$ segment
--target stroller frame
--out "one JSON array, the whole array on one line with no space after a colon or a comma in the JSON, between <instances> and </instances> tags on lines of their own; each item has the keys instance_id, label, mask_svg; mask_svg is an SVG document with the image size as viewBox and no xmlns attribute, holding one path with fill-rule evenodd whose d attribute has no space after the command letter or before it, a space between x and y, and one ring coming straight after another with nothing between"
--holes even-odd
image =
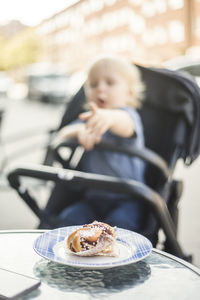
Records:
<instances>
[{"instance_id":1,"label":"stroller frame","mask_svg":"<svg viewBox=\"0 0 200 300\"><path fill-rule=\"evenodd\" d=\"M149 205L156 215L167 238L169 245L173 250L173 254L181 258L186 259L187 256L184 254L178 242L176 237L174 224L169 213L166 203L162 199L159 194L154 191L143 184L133 180L122 181L115 177L86 173L73 170L62 170L47 166L34 167L30 172L29 167L25 168L18 168L8 176L9 181L12 187L16 189L21 197L41 220L45 220L47 216L43 212L31 197L26 189L20 184L19 177L22 176L33 177L39 179L54 181L62 181L69 184L83 185L89 187L104 189L108 191L114 191L120 193L127 193L142 198L140 199Z\"/></svg>"},{"instance_id":2,"label":"stroller frame","mask_svg":"<svg viewBox=\"0 0 200 300\"><path fill-rule=\"evenodd\" d=\"M151 145L151 138L148 139L148 124L144 129L146 128L145 137L147 137L147 145L143 150L139 149L131 149L113 145L102 143L96 146L97 148L121 152L139 157L147 163L149 169L148 175L156 171L153 182L145 184L132 180L124 179L96 174L85 173L78 170L72 170L69 163L62 159L59 153L59 149L63 147L69 147L74 150L77 146L77 142L73 140L58 145L54 152L56 160L62 164L65 168L58 168L50 166L39 165L31 166L27 165L16 168L8 174L8 180L10 184L42 222L49 222L52 227L56 227L56 217L47 214L45 210L40 209L38 203L29 192L28 188L24 187L21 181L21 177L28 177L40 179L47 181L61 182L68 186L90 187L120 193L127 193L131 195L136 196L148 206L159 224L159 228L162 228L166 237L165 250L185 260L191 261L192 257L184 252L177 239L178 211L177 205L182 192L182 182L173 179L173 172L178 159L182 158L186 164L191 164L198 156L200 152L200 144L197 135L200 125L200 92L196 84L192 78L178 72L161 69L149 68L138 66L147 85L147 104L141 116L144 121L147 108L147 114L149 110L159 107L159 112L168 114L172 112L173 120L180 116L180 121L174 131L170 133L175 141L175 147L171 148L164 153L162 146L157 150L156 145ZM81 111L81 105L84 100L84 92L82 87L70 103L61 123L60 128L69 123L76 118ZM165 90L157 91L158 83L165 84L165 80L169 80L174 89L175 96L172 100L171 90ZM166 94L164 102L160 97L162 93ZM163 192L167 186L169 190L166 196Z\"/></svg>"}]
</instances>

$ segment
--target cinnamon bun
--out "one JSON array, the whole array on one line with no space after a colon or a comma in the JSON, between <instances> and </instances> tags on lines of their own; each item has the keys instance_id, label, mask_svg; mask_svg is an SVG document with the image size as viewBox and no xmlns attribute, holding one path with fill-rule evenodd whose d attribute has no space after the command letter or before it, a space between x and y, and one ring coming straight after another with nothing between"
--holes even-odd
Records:
<instances>
[{"instance_id":1,"label":"cinnamon bun","mask_svg":"<svg viewBox=\"0 0 200 300\"><path fill-rule=\"evenodd\" d=\"M116 234L115 230L116 229L105 223L95 221L91 224L83 225L82 227L78 228L69 235L67 239L67 247L70 252L77 255L82 256L93 256L97 255L112 256L117 256L119 253L116 243Z\"/></svg>"}]
</instances>

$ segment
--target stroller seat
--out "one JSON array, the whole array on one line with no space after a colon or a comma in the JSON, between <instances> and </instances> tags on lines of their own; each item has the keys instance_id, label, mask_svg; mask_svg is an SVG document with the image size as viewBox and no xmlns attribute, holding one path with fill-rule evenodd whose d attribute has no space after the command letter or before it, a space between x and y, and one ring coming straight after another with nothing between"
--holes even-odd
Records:
<instances>
[{"instance_id":1,"label":"stroller seat","mask_svg":"<svg viewBox=\"0 0 200 300\"><path fill-rule=\"evenodd\" d=\"M145 228L140 232L150 239L156 248L158 241L158 230L162 228L167 238L163 249L182 258L190 260L182 249L177 239L178 213L178 203L181 196L183 185L182 181L173 180L173 173L175 169L177 161L181 158L187 166L192 163L198 157L200 149L199 135L200 123L199 112L200 114L200 92L198 87L193 78L178 72L155 68L146 68L138 65L147 88L145 98L142 106L139 110L143 123L145 139L145 147L142 151L137 149L122 148L119 144L117 147L110 144L100 144L96 147L105 149L128 153L126 154L137 156L146 161L147 165L145 177L146 179L146 184L140 183L133 180L121 180L120 178L95 174L84 173L79 170L79 164L77 164L75 169L72 169L71 162L75 154L77 147L77 142L73 140L60 144L54 151L55 159L62 164L62 168L58 168L51 166L38 165L34 166L20 166L9 173L8 178L10 184L18 193L40 220L40 227L51 228L57 227L57 220L53 212L41 209L38 203L30 193L28 187L22 188L22 178L27 177L38 178L47 181L52 181L57 184L61 183L72 196L77 192L75 187L84 188L89 188L91 187L121 193L127 193L140 198L145 203L148 218L145 217ZM85 101L83 86L72 99L68 106L58 129L68 124L78 116L83 110L83 105ZM70 147L72 150L70 157L67 161L59 154L62 147ZM153 232L149 232L148 228L154 228Z\"/></svg>"}]
</instances>

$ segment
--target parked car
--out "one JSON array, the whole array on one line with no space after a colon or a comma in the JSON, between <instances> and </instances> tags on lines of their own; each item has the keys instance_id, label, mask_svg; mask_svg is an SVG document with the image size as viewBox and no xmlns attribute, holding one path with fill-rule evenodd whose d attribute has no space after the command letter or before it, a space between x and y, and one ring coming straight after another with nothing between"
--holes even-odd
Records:
<instances>
[{"instance_id":1,"label":"parked car","mask_svg":"<svg viewBox=\"0 0 200 300\"><path fill-rule=\"evenodd\" d=\"M12 78L9 77L6 73L7 72L0 72L0 97L7 97L10 89L11 89L12 85L13 85L13 81Z\"/></svg>"},{"instance_id":2,"label":"parked car","mask_svg":"<svg viewBox=\"0 0 200 300\"><path fill-rule=\"evenodd\" d=\"M196 80L200 88L200 60L199 62L190 64L182 67L180 68L179 69L179 70L187 72L195 77Z\"/></svg>"},{"instance_id":3,"label":"parked car","mask_svg":"<svg viewBox=\"0 0 200 300\"><path fill-rule=\"evenodd\" d=\"M196 80L200 88L200 56L199 59L195 59L185 56L179 56L181 57L176 57L172 59L165 62L164 65L166 67L170 69L187 72L188 73L192 75Z\"/></svg>"},{"instance_id":4,"label":"parked car","mask_svg":"<svg viewBox=\"0 0 200 300\"><path fill-rule=\"evenodd\" d=\"M34 64L33 66L29 67L26 73L26 82L28 90L27 94L27 98L31 100L37 100L47 102L57 102L66 101L69 97L67 91L67 85L69 77L67 73L62 71L54 66L50 66L46 67L42 64Z\"/></svg>"}]
</instances>

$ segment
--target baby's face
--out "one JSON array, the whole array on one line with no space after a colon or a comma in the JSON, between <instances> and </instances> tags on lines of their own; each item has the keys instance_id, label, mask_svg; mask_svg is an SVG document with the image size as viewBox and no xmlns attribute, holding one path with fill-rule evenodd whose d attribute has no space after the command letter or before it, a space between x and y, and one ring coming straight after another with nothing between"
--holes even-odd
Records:
<instances>
[{"instance_id":1,"label":"baby's face","mask_svg":"<svg viewBox=\"0 0 200 300\"><path fill-rule=\"evenodd\" d=\"M102 66L98 66L98 68L93 69L90 73L90 75L88 79L87 92L88 101L96 103L99 108L103 108L107 109L118 108L127 106L130 101L131 97L131 93L127 83L126 79L124 79L122 75L113 68L109 67Z\"/></svg>"}]
</instances>

